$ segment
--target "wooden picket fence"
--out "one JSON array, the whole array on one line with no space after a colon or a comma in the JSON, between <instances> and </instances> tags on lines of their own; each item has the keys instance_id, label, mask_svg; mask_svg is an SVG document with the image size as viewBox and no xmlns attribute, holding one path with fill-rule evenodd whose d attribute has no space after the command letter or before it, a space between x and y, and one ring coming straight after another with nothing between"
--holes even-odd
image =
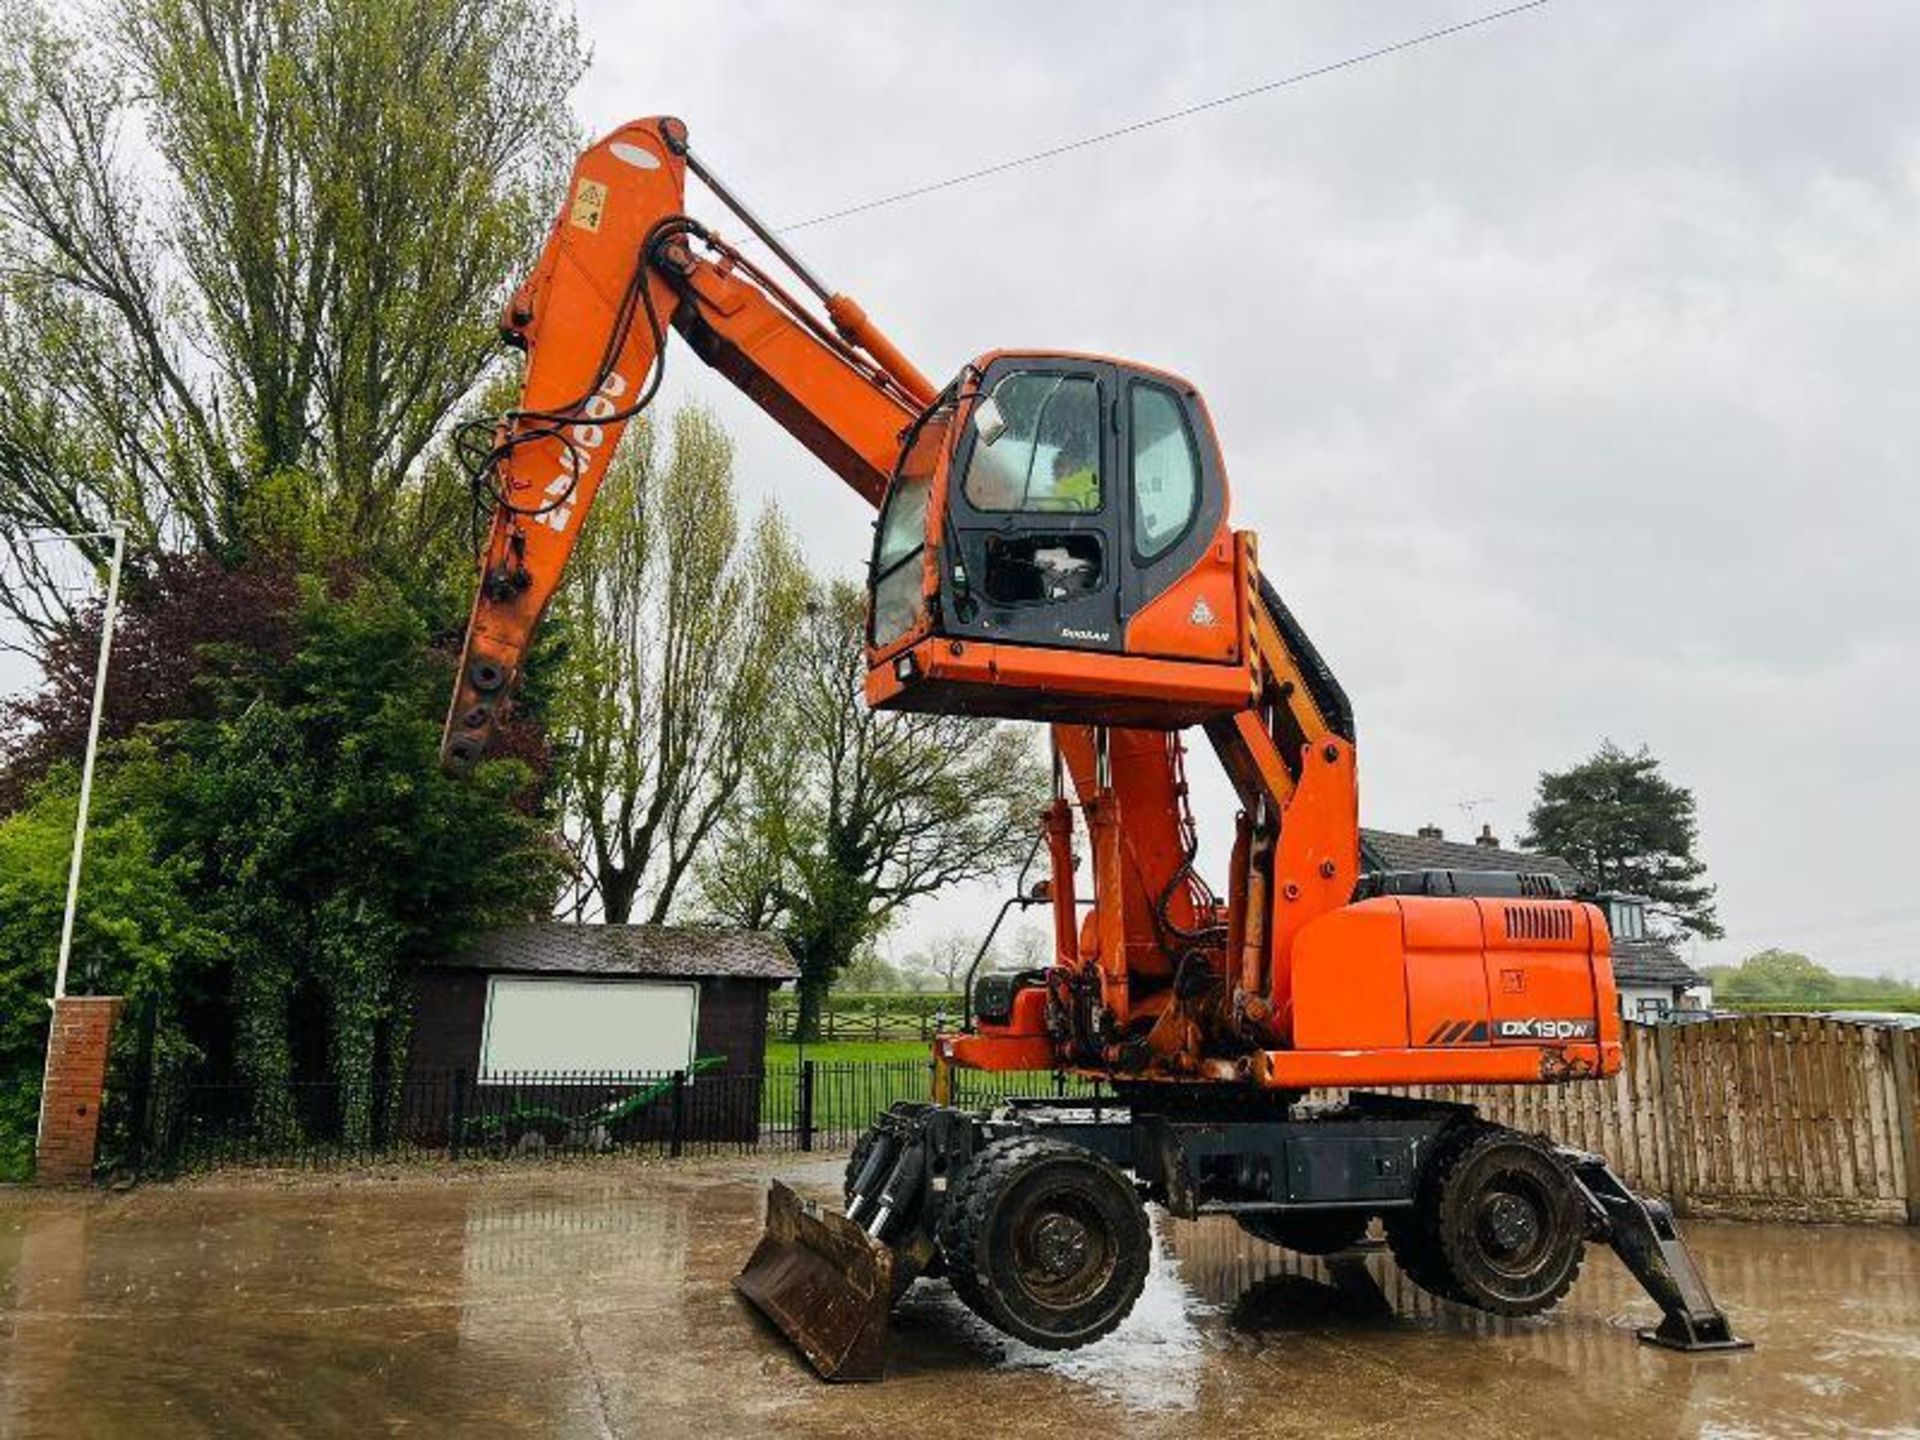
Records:
<instances>
[{"instance_id":1,"label":"wooden picket fence","mask_svg":"<svg viewBox=\"0 0 1920 1440\"><path fill-rule=\"evenodd\" d=\"M820 1008L818 1041L931 1041L937 1033L957 1027L963 1011L964 997L951 993L881 993L830 994ZM798 1012L796 998L789 992L775 994L768 1013L770 1038L786 1041L796 1038Z\"/></svg>"},{"instance_id":2,"label":"wooden picket fence","mask_svg":"<svg viewBox=\"0 0 1920 1440\"><path fill-rule=\"evenodd\" d=\"M1920 1224L1920 1032L1794 1015L1752 1015L1690 1025L1626 1026L1624 1067L1609 1080L1522 1087L1430 1087L1410 1093L1476 1104L1490 1119L1605 1154L1633 1187L1669 1199L1682 1215Z\"/></svg>"}]
</instances>

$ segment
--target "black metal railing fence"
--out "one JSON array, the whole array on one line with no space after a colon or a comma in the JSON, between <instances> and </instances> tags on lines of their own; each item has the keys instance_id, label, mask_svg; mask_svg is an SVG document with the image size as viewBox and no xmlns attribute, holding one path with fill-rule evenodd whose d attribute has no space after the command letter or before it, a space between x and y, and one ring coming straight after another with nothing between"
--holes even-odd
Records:
<instances>
[{"instance_id":1,"label":"black metal railing fence","mask_svg":"<svg viewBox=\"0 0 1920 1440\"><path fill-rule=\"evenodd\" d=\"M768 1064L758 1071L732 1072L700 1065L678 1072L527 1072L480 1074L460 1069L411 1074L387 1086L362 1088L338 1082L302 1082L275 1088L163 1074L127 1091L112 1129L116 1141L101 1163L107 1171L158 1176L230 1166L313 1168L417 1160L484 1160L647 1153L667 1156L844 1149L883 1111L898 1101L930 1099L933 1079L930 1061L807 1060ZM1089 1096L1098 1086L1046 1073L1010 1074L953 1071L952 1102L980 1108L1017 1095Z\"/></svg>"}]
</instances>

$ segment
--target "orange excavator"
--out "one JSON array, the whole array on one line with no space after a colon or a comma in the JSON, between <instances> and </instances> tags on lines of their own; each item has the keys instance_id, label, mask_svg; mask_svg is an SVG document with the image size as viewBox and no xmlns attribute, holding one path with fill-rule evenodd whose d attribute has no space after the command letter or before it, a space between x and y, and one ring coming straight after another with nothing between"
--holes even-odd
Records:
<instances>
[{"instance_id":1,"label":"orange excavator","mask_svg":"<svg viewBox=\"0 0 1920 1440\"><path fill-rule=\"evenodd\" d=\"M1142 1289L1150 1258L1149 1201L1178 1216L1225 1213L1258 1238L1319 1255L1358 1245L1376 1219L1405 1273L1438 1296L1508 1316L1549 1309L1572 1284L1587 1240L1609 1241L1663 1309L1648 1339L1684 1350L1737 1346L1662 1204L1632 1193L1599 1158L1488 1122L1467 1106L1391 1093L1404 1086L1579 1083L1615 1074L1621 1063L1620 1022L1603 915L1546 875L1360 871L1354 710L1332 671L1260 566L1254 536L1230 527L1227 474L1204 401L1178 374L1110 357L1037 350L991 351L936 387L847 296L823 284L695 154L680 120L627 123L583 152L534 273L508 303L502 337L527 353L522 400L475 446L471 467L493 514L443 748L448 768L467 769L482 756L625 426L657 393L671 330L879 511L870 552L866 696L876 708L1048 722L1055 792L1038 825L1051 873L1030 897L1051 905L1054 957L1045 969L970 977L966 1026L936 1040L936 1070L1054 1071L1100 1080L1099 1101L1024 1100L977 1114L943 1103L899 1105L876 1119L849 1161L843 1215L772 1185L766 1234L737 1283L831 1379L881 1374L891 1305L916 1278L944 1276L967 1305L1004 1332L1044 1348L1085 1345L1119 1324ZM1202 881L1185 771L1188 735L1200 734L1239 798L1223 899ZM765 265L684 212L689 172L765 247Z\"/></svg>"}]
</instances>

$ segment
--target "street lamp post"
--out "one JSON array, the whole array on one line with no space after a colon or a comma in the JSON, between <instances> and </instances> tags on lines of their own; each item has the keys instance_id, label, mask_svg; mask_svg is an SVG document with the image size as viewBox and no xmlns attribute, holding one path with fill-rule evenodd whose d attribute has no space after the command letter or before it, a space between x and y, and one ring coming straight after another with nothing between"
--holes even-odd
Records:
<instances>
[{"instance_id":1,"label":"street lamp post","mask_svg":"<svg viewBox=\"0 0 1920 1440\"><path fill-rule=\"evenodd\" d=\"M79 1183L89 1178L94 1164L111 1031L120 1002L110 998L72 1002L91 1013L68 1022L63 1016L89 813L126 542L125 526L116 523L104 531L41 537L43 541L113 540L100 640L57 961L36 1136L35 1178L48 1183ZM52 1096L64 1084L57 1110Z\"/></svg>"},{"instance_id":2,"label":"street lamp post","mask_svg":"<svg viewBox=\"0 0 1920 1440\"><path fill-rule=\"evenodd\" d=\"M53 996L54 1000L65 998L92 785L117 608L126 533L124 526L118 525L92 536L60 536L65 539L101 538L110 533L113 541L88 735L84 758Z\"/></svg>"}]
</instances>

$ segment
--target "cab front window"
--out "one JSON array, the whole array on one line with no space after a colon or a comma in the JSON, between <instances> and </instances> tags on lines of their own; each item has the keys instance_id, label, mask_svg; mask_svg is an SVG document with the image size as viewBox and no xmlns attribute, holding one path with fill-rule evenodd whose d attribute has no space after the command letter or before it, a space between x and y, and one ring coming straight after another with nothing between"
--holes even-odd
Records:
<instances>
[{"instance_id":1,"label":"cab front window","mask_svg":"<svg viewBox=\"0 0 1920 1440\"><path fill-rule=\"evenodd\" d=\"M1053 372L1017 371L1005 376L973 411L977 433L962 487L967 500L977 512L1094 513L1102 506L1099 387L1091 377Z\"/></svg>"}]
</instances>

